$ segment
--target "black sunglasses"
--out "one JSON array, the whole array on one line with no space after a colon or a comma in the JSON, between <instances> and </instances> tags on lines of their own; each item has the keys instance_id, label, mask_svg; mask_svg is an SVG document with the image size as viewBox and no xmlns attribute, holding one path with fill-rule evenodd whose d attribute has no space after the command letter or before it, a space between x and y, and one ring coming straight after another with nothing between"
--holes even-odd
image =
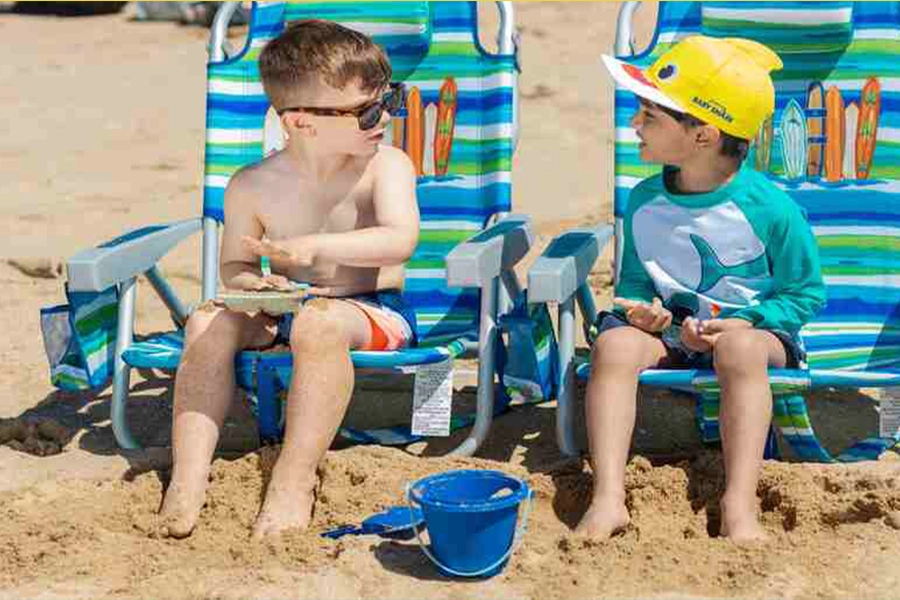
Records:
<instances>
[{"instance_id":1,"label":"black sunglasses","mask_svg":"<svg viewBox=\"0 0 900 600\"><path fill-rule=\"evenodd\" d=\"M354 108L344 109L317 107L304 107L300 106L283 108L276 112L280 116L287 112L303 112L320 116L352 116L357 118L360 130L366 131L375 127L381 119L382 114L386 111L392 116L396 116L406 104L406 89L404 83L390 83L388 91L384 93L380 99Z\"/></svg>"}]
</instances>

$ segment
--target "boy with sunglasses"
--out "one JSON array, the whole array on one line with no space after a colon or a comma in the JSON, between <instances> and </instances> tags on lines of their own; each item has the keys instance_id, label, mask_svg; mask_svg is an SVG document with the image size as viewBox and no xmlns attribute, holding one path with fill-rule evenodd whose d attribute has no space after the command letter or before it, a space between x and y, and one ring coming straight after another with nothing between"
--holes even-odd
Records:
<instances>
[{"instance_id":1,"label":"boy with sunglasses","mask_svg":"<svg viewBox=\"0 0 900 600\"><path fill-rule=\"evenodd\" d=\"M641 160L664 165L662 173L642 181L631 192L625 217L621 271L616 287L616 311L600 313L594 325L599 334L593 348L591 375L586 394L586 416L594 483L593 499L577 530L592 537L608 537L628 525L624 472L635 420L637 383L642 370L657 367L715 369L721 389L720 423L725 473L725 490L721 500L721 534L741 541L765 536L757 518L757 486L772 406L768 367L804 368L805 356L799 331L824 304L825 295L816 242L798 204L744 162L750 141L774 108L774 88L769 71L781 68L781 60L768 48L751 40L694 36L680 41L645 71L604 55L604 63L617 83L638 95L638 110L632 120Z\"/></svg>"},{"instance_id":2,"label":"boy with sunglasses","mask_svg":"<svg viewBox=\"0 0 900 600\"><path fill-rule=\"evenodd\" d=\"M235 395L234 357L241 349L264 348L278 342L289 342L295 366L287 403L284 441L253 530L254 537L275 534L289 527L307 528L313 508L317 465L329 447L347 408L355 382L350 350L393 350L414 343L415 317L400 295L404 282L404 266L418 242L419 224L414 167L403 151L380 144L390 117L403 105L403 86L390 84L391 67L383 50L362 34L330 22L312 20L295 23L263 49L258 62L266 95L279 116L286 140L284 149L234 174L226 190L220 277L226 288L249 290L282 289L294 282L308 282L311 297L296 313L277 319L263 313L247 314L210 306L195 312L187 322L184 352L176 377L173 423L173 474L161 507L161 534L176 537L190 535L203 505L211 461L225 416ZM260 269L263 257L269 260L271 273Z\"/></svg>"}]
</instances>

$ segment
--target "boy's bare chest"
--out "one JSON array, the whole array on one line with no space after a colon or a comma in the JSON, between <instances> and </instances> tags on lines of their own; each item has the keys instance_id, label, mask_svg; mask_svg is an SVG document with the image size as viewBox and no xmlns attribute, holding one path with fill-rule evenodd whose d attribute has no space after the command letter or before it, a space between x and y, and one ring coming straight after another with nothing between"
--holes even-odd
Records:
<instances>
[{"instance_id":1,"label":"boy's bare chest","mask_svg":"<svg viewBox=\"0 0 900 600\"><path fill-rule=\"evenodd\" d=\"M260 216L267 238L278 239L313 233L340 233L374 225L374 212L371 194L360 188L316 193L296 188L267 203L267 209Z\"/></svg>"}]
</instances>

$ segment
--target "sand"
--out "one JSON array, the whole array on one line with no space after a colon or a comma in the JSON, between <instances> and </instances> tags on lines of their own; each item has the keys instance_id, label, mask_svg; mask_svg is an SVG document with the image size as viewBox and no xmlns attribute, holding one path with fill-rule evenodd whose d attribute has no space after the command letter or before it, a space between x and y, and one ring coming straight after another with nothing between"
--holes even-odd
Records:
<instances>
[{"instance_id":1,"label":"sand","mask_svg":"<svg viewBox=\"0 0 900 600\"><path fill-rule=\"evenodd\" d=\"M321 485L312 530L257 544L248 535L276 449L258 449L254 422L239 402L228 419L212 473L208 501L195 534L180 542L153 537L154 518L168 474L172 381L157 373L135 373L128 417L145 451L118 451L109 425L109 389L97 395L58 392L49 385L38 322L38 308L62 301L59 259L143 224L194 217L198 212L203 144L205 29L131 21L131 6L121 15L78 19L0 14L0 38L19 50L0 63L0 230L0 331L0 598L248 598L449 598L472 597L525 598L641 597L900 598L900 459L891 453L879 461L846 467L767 461L757 493L768 541L739 545L716 536L723 472L719 453L696 440L689 398L665 392L643 390L626 488L633 521L624 534L604 542L585 542L570 531L587 506L592 480L583 459L563 460L555 445L553 404L523 408L499 418L477 459L440 458L466 432L401 449L336 445L320 467ZM515 166L516 209L534 217L539 247L565 228L609 221L611 211L609 87L598 66L599 53L611 51L617 4L530 3L517 5L523 35L522 136ZM495 468L523 478L537 491L525 542L503 573L487 581L461 582L439 576L414 544L366 536L329 541L315 534L336 525L357 522L384 507L402 503L404 484L427 474L458 467ZM877 393L823 391L810 401L815 425L832 451L876 431ZM348 424L377 425L409 417L408 381L366 378L359 383ZM199 239L192 239L163 260L162 269L186 299L199 298ZM138 304L140 331L168 328L166 313L142 281ZM609 257L600 260L592 279L601 306L609 302ZM464 365L457 377L459 407L473 403L471 367ZM649 39L653 5L639 12L638 45ZM496 23L493 7L484 6L485 20Z\"/></svg>"}]
</instances>

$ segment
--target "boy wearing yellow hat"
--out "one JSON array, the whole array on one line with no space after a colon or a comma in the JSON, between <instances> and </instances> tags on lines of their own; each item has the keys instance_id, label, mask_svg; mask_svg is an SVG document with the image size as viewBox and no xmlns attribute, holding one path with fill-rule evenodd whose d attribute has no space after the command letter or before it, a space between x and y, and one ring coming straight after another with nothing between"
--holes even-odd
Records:
<instances>
[{"instance_id":1,"label":"boy wearing yellow hat","mask_svg":"<svg viewBox=\"0 0 900 600\"><path fill-rule=\"evenodd\" d=\"M727 484L722 500L721 534L738 540L764 537L757 516L757 484L771 413L772 400L767 373L769 367L804 368L806 359L798 331L824 304L825 296L816 243L801 210L790 197L744 163L750 141L774 108L774 87L768 72L782 67L779 57L764 46L745 39L696 36L683 39L644 71L605 55L602 60L617 83L638 95L640 106L632 121L643 160L664 165L662 173L642 181L632 190L624 220L624 242L614 311L600 313L595 324L598 335L593 349L591 378L587 388L586 411L594 484L592 503L577 530L592 537L608 537L626 526L630 518L625 503L624 475L635 418L639 372L652 367L714 368L721 386L720 426Z\"/></svg>"}]
</instances>

